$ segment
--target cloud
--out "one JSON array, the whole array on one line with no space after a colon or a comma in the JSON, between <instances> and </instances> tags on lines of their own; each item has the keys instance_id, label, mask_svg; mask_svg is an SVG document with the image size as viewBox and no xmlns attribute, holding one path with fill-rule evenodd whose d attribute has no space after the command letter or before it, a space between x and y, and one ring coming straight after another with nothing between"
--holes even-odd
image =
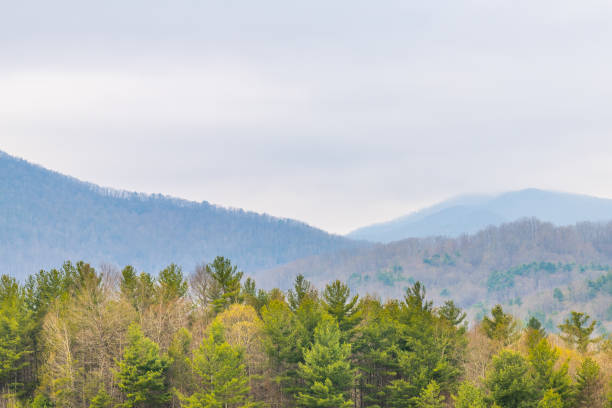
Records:
<instances>
[{"instance_id":1,"label":"cloud","mask_svg":"<svg viewBox=\"0 0 612 408\"><path fill-rule=\"evenodd\" d=\"M612 146L612 126L608 110L612 81L609 76L612 5L604 1L442 1L420 2L390 1L382 4L360 1L290 3L278 1L249 2L149 1L87 3L79 1L26 1L4 5L0 25L0 148L79 178L114 187L169 194L297 218L335 232L347 232L357 226L394 217L450 195L476 191L485 192L533 186L612 196L607 186L612 169L604 155Z\"/></svg>"}]
</instances>

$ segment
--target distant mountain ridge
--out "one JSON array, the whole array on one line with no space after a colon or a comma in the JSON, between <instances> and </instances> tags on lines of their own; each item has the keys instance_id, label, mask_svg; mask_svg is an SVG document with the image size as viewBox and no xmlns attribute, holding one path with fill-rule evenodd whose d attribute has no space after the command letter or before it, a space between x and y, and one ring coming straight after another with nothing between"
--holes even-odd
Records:
<instances>
[{"instance_id":1,"label":"distant mountain ridge","mask_svg":"<svg viewBox=\"0 0 612 408\"><path fill-rule=\"evenodd\" d=\"M443 236L452 237L474 233L487 227L531 217L560 226L571 225L585 221L596 222L612 220L612 200L582 195L533 189L523 190L488 196L484 195L467 195L454 198L405 216L386 222L359 228L346 236L355 239L386 243L414 237Z\"/></svg>"},{"instance_id":2,"label":"distant mountain ridge","mask_svg":"<svg viewBox=\"0 0 612 408\"><path fill-rule=\"evenodd\" d=\"M140 269L154 273L174 261L189 271L198 263L211 260L216 255L228 256L242 269L249 272L270 268L303 257L363 245L347 238L330 234L298 221L217 206L205 202L199 203L165 196L134 193L102 187L51 171L0 151L0 271L21 278L40 269L59 265L66 260L85 260L94 264L105 262L121 266L131 264Z\"/></svg>"},{"instance_id":3,"label":"distant mountain ridge","mask_svg":"<svg viewBox=\"0 0 612 408\"><path fill-rule=\"evenodd\" d=\"M570 310L585 311L601 322L608 332L612 329L612 223L583 223L560 227L531 218L525 218L514 222L486 228L476 233L453 238L441 237L413 238L361 248L354 248L297 260L256 275L257 281L286 289L290 288L296 276L301 273L317 287L321 288L332 279L339 279L347 283L354 293L374 295L384 299L401 297L407 288L418 280L426 286L428 298L439 304L451 299L467 310L471 319L479 319L496 304L503 304L505 309L524 319L531 315L546 316L548 328L553 331ZM561 290L562 300L554 294Z\"/></svg>"}]
</instances>

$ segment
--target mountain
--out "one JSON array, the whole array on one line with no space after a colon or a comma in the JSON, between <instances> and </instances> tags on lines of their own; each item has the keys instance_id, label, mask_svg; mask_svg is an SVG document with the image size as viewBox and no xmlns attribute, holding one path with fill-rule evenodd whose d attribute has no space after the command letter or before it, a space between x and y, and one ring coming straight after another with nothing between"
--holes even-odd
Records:
<instances>
[{"instance_id":1,"label":"mountain","mask_svg":"<svg viewBox=\"0 0 612 408\"><path fill-rule=\"evenodd\" d=\"M584 310L603 322L608 329L612 329L612 223L581 223L571 226L557 226L531 218L487 228L477 233L454 238L442 237L414 238L362 248L345 249L335 253L309 257L260 273L255 277L262 282L271 282L284 288L290 287L295 276L300 273L320 288L335 278L346 281L352 290L363 295L371 294L386 298L401 298L406 288L416 281L424 282L430 298L437 304L452 299L470 312L471 317L480 316L499 302L522 318L539 312L555 322L564 317L574 305L581 305L575 310ZM554 295L556 288L565 295L561 302ZM599 285L601 290L592 290Z\"/></svg>"},{"instance_id":2,"label":"mountain","mask_svg":"<svg viewBox=\"0 0 612 408\"><path fill-rule=\"evenodd\" d=\"M573 224L583 221L591 221L595 222L612 220L612 200L581 195L532 189L526 189L521 191L509 192L494 196L472 195L457 197L408 215L386 222L360 228L348 234L348 238L386 243L412 237L442 236L456 237L462 234L474 233L490 225L498 225L524 218L534 217L560 226Z\"/></svg>"},{"instance_id":3,"label":"mountain","mask_svg":"<svg viewBox=\"0 0 612 408\"><path fill-rule=\"evenodd\" d=\"M173 261L190 271L197 264L219 255L227 256L242 269L248 272L266 269L303 257L363 245L344 237L332 235L297 221L212 205L207 202L198 203L163 196L133 193L103 188L65 176L0 152L0 272L21 278L42 268L59 266L66 260L85 260L93 264L108 263L121 266L131 264L140 269L155 273Z\"/></svg>"}]
</instances>

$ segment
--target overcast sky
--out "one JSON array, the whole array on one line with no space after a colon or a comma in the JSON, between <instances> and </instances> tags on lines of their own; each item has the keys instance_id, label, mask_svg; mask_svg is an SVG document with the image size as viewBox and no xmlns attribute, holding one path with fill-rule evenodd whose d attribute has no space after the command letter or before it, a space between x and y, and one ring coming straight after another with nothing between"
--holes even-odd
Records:
<instances>
[{"instance_id":1,"label":"overcast sky","mask_svg":"<svg viewBox=\"0 0 612 408\"><path fill-rule=\"evenodd\" d=\"M454 195L473 192L494 192L534 187L612 197L612 3L608 0L515 0L289 1L175 0L35 1L1 1L0 12L0 150L87 181L116 188L169 195L299 219L332 232L344 233L363 225L392 218Z\"/></svg>"}]
</instances>

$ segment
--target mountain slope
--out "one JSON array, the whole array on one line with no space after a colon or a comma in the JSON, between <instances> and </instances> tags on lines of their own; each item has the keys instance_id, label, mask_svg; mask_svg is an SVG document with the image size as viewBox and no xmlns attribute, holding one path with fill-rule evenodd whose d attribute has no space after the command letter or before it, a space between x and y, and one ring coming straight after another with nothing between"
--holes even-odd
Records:
<instances>
[{"instance_id":1,"label":"mountain slope","mask_svg":"<svg viewBox=\"0 0 612 408\"><path fill-rule=\"evenodd\" d=\"M519 221L485 229L475 234L452 238L415 238L363 248L357 248L301 259L257 275L258 281L272 282L287 289L299 272L319 287L336 278L346 281L352 289L362 294L376 294L383 297L401 297L407 287L417 280L425 284L430 298L438 303L451 299L469 310L472 317L480 315L493 305L500 303L516 309L518 314L555 311L560 319L571 305L567 303L550 308L554 289L572 286L583 287L590 280L595 280L612 270L612 224L582 223L573 226L559 227L533 219L524 219ZM608 315L598 308L596 318L606 319L608 328L612 330L612 310ZM605 298L609 307L612 291Z\"/></svg>"},{"instance_id":2,"label":"mountain slope","mask_svg":"<svg viewBox=\"0 0 612 408\"><path fill-rule=\"evenodd\" d=\"M21 278L39 269L59 265L66 259L78 260L83 259L93 263L107 262L119 265L132 264L138 268L153 272L173 262L189 269L218 255L226 256L246 271L254 271L285 263L298 258L361 245L343 237L331 235L300 222L215 206L206 202L198 203L161 196L131 193L102 188L53 172L0 152L0 271Z\"/></svg>"},{"instance_id":3,"label":"mountain slope","mask_svg":"<svg viewBox=\"0 0 612 408\"><path fill-rule=\"evenodd\" d=\"M532 217L558 225L570 225L584 221L605 221L612 220L612 200L580 195L531 189L505 193L495 196L464 196L445 201L436 205L403 217L383 223L360 228L348 234L350 238L386 243L412 237L443 236L454 237L468 233L474 233L488 226L515 221L521 218Z\"/></svg>"}]
</instances>

